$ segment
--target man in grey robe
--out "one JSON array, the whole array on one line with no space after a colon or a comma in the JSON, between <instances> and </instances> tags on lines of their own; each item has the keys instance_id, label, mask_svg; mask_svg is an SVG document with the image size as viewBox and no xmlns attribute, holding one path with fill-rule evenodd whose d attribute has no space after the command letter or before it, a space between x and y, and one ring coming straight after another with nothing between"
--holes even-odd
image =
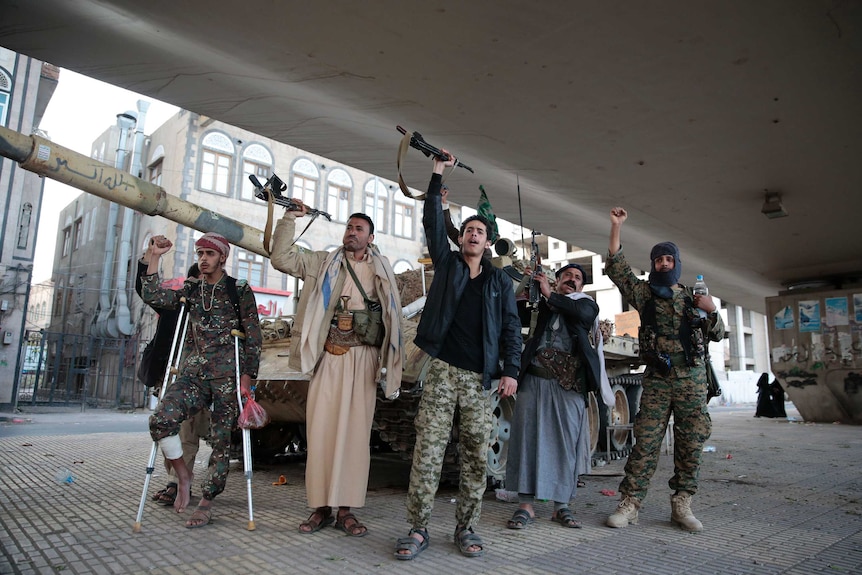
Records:
<instances>
[{"instance_id":1,"label":"man in grey robe","mask_svg":"<svg viewBox=\"0 0 862 575\"><path fill-rule=\"evenodd\" d=\"M518 492L519 508L506 525L512 529L522 529L535 520L534 499L554 501L552 520L565 527L576 528L581 526L569 508L569 500L575 497L578 475L589 471L589 429L587 424L586 399L588 392L601 390L604 402L612 399L601 353L601 336L597 325L598 306L590 296L581 293L587 276L579 264L569 263L557 271L555 292L551 290L549 279L541 272L534 274L542 293L536 326L522 354L519 390L507 459L506 490Z\"/></svg>"}]
</instances>

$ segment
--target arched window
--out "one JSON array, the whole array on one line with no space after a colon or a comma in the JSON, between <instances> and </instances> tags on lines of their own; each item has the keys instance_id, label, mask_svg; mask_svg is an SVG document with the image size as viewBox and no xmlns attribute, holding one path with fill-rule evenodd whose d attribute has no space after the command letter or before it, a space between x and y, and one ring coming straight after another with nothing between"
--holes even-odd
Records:
<instances>
[{"instance_id":1,"label":"arched window","mask_svg":"<svg viewBox=\"0 0 862 575\"><path fill-rule=\"evenodd\" d=\"M272 154L263 146L259 144L252 144L245 147L242 154L243 160L243 169L241 187L241 199L249 201L253 201L264 202L254 196L255 188L249 179L249 175L255 175L262 184L270 177L272 172L273 160Z\"/></svg>"},{"instance_id":2,"label":"arched window","mask_svg":"<svg viewBox=\"0 0 862 575\"><path fill-rule=\"evenodd\" d=\"M410 239L414 239L415 219L415 200L405 198L394 202L394 210L393 233L394 235Z\"/></svg>"},{"instance_id":3,"label":"arched window","mask_svg":"<svg viewBox=\"0 0 862 575\"><path fill-rule=\"evenodd\" d=\"M318 168L309 160L305 158L300 158L294 162L291 172L292 180L292 188L291 197L299 199L305 204L314 207L316 203L316 191L320 176Z\"/></svg>"},{"instance_id":4,"label":"arched window","mask_svg":"<svg viewBox=\"0 0 862 575\"><path fill-rule=\"evenodd\" d=\"M19 215L17 249L26 249L28 244L32 211L32 204L27 201L22 207Z\"/></svg>"},{"instance_id":5,"label":"arched window","mask_svg":"<svg viewBox=\"0 0 862 575\"><path fill-rule=\"evenodd\" d=\"M337 221L346 222L350 213L350 193L352 189L352 182L348 173L344 169L336 168L331 171L328 176L327 181L326 211Z\"/></svg>"},{"instance_id":6,"label":"arched window","mask_svg":"<svg viewBox=\"0 0 862 575\"><path fill-rule=\"evenodd\" d=\"M8 73L4 69L0 68L0 125L6 126L7 116L7 112L9 104L12 85L11 79Z\"/></svg>"},{"instance_id":7,"label":"arched window","mask_svg":"<svg viewBox=\"0 0 862 575\"><path fill-rule=\"evenodd\" d=\"M234 264L236 267L236 279L246 279L251 286L264 286L264 277L265 261L263 256L257 254L237 247L234 251Z\"/></svg>"},{"instance_id":8,"label":"arched window","mask_svg":"<svg viewBox=\"0 0 862 575\"><path fill-rule=\"evenodd\" d=\"M376 177L366 182L365 189L364 213L373 219L375 227L375 234L387 233L388 229L387 222L389 196L387 187Z\"/></svg>"},{"instance_id":9,"label":"arched window","mask_svg":"<svg viewBox=\"0 0 862 575\"><path fill-rule=\"evenodd\" d=\"M226 195L230 194L231 169L234 153L234 146L228 136L219 132L209 132L201 141L200 189L204 191Z\"/></svg>"},{"instance_id":10,"label":"arched window","mask_svg":"<svg viewBox=\"0 0 862 575\"><path fill-rule=\"evenodd\" d=\"M398 274L409 271L413 269L412 265L406 260L402 259L398 259L393 266L393 273Z\"/></svg>"}]
</instances>

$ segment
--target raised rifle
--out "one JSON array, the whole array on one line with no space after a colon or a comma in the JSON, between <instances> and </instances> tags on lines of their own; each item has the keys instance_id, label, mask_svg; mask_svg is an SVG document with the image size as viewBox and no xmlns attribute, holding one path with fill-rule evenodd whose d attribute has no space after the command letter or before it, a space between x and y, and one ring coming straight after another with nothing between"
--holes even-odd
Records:
<instances>
[{"instance_id":1,"label":"raised rifle","mask_svg":"<svg viewBox=\"0 0 862 575\"><path fill-rule=\"evenodd\" d=\"M409 146L421 151L426 157L434 156L443 161L448 161L451 157L455 162L455 166L463 168L474 174L474 171L472 168L439 149L426 142L421 134L417 132L412 132L410 139ZM407 135L407 130L399 125L396 129L403 135Z\"/></svg>"},{"instance_id":2,"label":"raised rifle","mask_svg":"<svg viewBox=\"0 0 862 575\"><path fill-rule=\"evenodd\" d=\"M532 231L531 246L531 260L532 276L530 284L528 301L532 305L538 304L541 293L538 281L535 279L535 275L543 273L541 261L541 257L538 245L536 241L536 236L542 234L534 230Z\"/></svg>"},{"instance_id":3,"label":"raised rifle","mask_svg":"<svg viewBox=\"0 0 862 575\"><path fill-rule=\"evenodd\" d=\"M268 201L271 194L273 203L284 207L290 211L299 211L300 205L291 198L283 196L282 193L286 190L287 186L278 176L274 174L267 180L265 184L261 184L259 180L254 174L250 174L249 179L255 188L255 196L264 201ZM307 212L313 219L319 216L324 217L327 221L331 221L331 215L327 212L306 206Z\"/></svg>"},{"instance_id":4,"label":"raised rifle","mask_svg":"<svg viewBox=\"0 0 862 575\"><path fill-rule=\"evenodd\" d=\"M254 174L250 174L249 179L255 188L255 196L268 203L268 211L267 222L264 230L263 245L267 253L271 255L271 244L273 225L273 205L277 204L285 208L289 211L301 211L300 204L281 194L288 186L274 173L263 186ZM303 230L293 241L290 245L293 246L299 238L303 235L318 216L323 216L327 221L331 221L331 215L321 210L305 206L307 213L312 217Z\"/></svg>"}]
</instances>

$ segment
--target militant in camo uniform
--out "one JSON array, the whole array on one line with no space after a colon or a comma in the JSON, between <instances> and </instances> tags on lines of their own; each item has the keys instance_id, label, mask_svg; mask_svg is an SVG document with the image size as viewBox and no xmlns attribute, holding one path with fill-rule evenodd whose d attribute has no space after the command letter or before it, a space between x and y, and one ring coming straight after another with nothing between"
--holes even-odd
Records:
<instances>
[{"instance_id":1,"label":"militant in camo uniform","mask_svg":"<svg viewBox=\"0 0 862 575\"><path fill-rule=\"evenodd\" d=\"M642 358L646 364L640 408L634 425L635 445L625 467L625 477L619 487L622 499L616 510L607 520L607 526L619 528L637 522L639 508L646 495L650 480L656 469L661 446L671 413L674 418L674 474L667 484L676 492L671 496L672 522L691 533L704 528L691 511L691 498L697 491L697 481L703 445L711 434L711 421L707 407L707 379L704 353L706 348L705 335L712 341L720 341L725 333L724 323L710 297L693 294L692 289L678 284L682 269L679 249L672 242L664 242L652 247L650 281L638 280L625 258L620 241L620 229L627 216L626 210L617 207L611 210L611 230L606 273L620 290L625 300L639 312L641 319L639 338ZM707 318L699 318L697 308L708 312Z\"/></svg>"},{"instance_id":2,"label":"militant in camo uniform","mask_svg":"<svg viewBox=\"0 0 862 575\"><path fill-rule=\"evenodd\" d=\"M156 244L148 269L149 275L142 276L142 295L145 302L154 307L173 309L179 307L181 298L185 296L189 324L184 342L179 376L167 390L157 409L150 419L150 432L154 441L158 441L166 457L178 471L179 488L174 508L181 513L188 503L192 470L185 466L178 434L181 423L212 403L210 441L212 449L206 478L202 482L202 500L186 526L191 528L206 525L210 522L212 500L224 489L228 473L231 433L236 426L239 410L237 403L233 329L238 329L246 334L240 345L240 369L243 395L248 395L251 380L257 377L262 340L256 303L251 289L246 282L229 278L222 268L229 252L229 244L223 236L208 232L195 243L202 278L197 281L187 281L179 291L159 287L158 258L170 248L170 242L159 235L155 240ZM229 291L228 282L235 282L239 311L239 318Z\"/></svg>"}]
</instances>

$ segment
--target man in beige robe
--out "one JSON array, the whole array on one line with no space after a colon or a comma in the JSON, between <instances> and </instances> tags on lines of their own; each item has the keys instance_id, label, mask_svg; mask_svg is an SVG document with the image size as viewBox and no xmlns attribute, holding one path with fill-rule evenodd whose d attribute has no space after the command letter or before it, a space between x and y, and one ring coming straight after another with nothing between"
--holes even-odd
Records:
<instances>
[{"instance_id":1,"label":"man in beige robe","mask_svg":"<svg viewBox=\"0 0 862 575\"><path fill-rule=\"evenodd\" d=\"M293 244L296 218L307 214L307 207L295 199L298 208L287 212L279 222L273 236L272 265L278 270L302 279L304 283L294 324L289 365L305 373L313 372L309 388L306 416L308 450L306 470L307 504L315 510L298 528L302 534L311 534L332 523L348 535L362 537L369 531L349 509L365 505L370 460L370 436L376 401L377 381L383 381L387 398L396 393L400 385L403 361L400 297L389 261L373 246L374 224L366 214L356 213L348 219L342 247L331 252L308 250ZM363 344L351 328L352 312L367 307L363 294L381 306L385 334L380 348Z\"/></svg>"}]
</instances>

